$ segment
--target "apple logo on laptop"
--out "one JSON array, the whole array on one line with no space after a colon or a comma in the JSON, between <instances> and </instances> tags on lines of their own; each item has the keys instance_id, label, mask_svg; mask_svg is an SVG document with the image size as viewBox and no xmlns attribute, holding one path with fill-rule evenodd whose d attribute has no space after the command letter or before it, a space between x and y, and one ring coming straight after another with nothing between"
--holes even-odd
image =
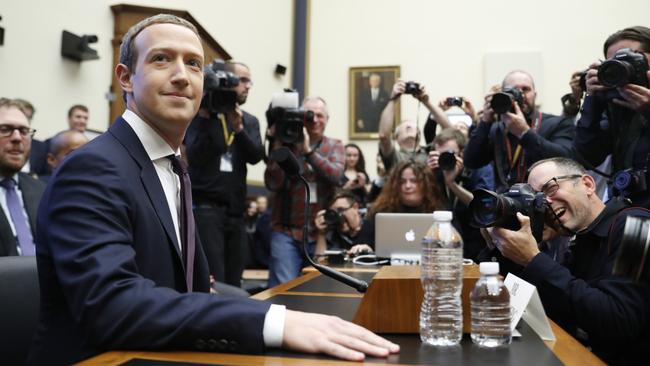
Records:
<instances>
[{"instance_id":1,"label":"apple logo on laptop","mask_svg":"<svg viewBox=\"0 0 650 366\"><path fill-rule=\"evenodd\" d=\"M415 234L413 230L413 228L405 233L405 238L407 242L411 242L415 241Z\"/></svg>"}]
</instances>

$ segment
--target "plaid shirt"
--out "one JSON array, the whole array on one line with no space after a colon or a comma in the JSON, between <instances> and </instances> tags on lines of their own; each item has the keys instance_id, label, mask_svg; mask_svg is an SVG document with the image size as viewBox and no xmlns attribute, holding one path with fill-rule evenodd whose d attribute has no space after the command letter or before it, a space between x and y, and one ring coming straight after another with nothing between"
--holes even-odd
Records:
<instances>
[{"instance_id":1,"label":"plaid shirt","mask_svg":"<svg viewBox=\"0 0 650 366\"><path fill-rule=\"evenodd\" d=\"M315 228L313 222L318 211L324 209L327 202L340 182L344 171L344 147L341 141L323 136L322 140L313 149L313 153L306 157L302 157L292 149L302 167L305 179L310 183L315 183L317 194L317 203L310 204L309 236L311 240L315 240ZM303 183L296 177L286 178L284 172L276 163L269 161L265 173L265 185L270 191L274 192L272 226L274 231L282 232L292 237L296 240L302 241L305 207L304 198L306 193Z\"/></svg>"}]
</instances>

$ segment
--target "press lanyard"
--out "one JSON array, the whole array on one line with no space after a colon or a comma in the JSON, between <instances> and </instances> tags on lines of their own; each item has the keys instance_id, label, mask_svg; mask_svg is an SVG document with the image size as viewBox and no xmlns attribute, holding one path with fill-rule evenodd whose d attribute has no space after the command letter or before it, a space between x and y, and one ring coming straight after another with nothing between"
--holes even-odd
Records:
<instances>
[{"instance_id":1,"label":"press lanyard","mask_svg":"<svg viewBox=\"0 0 650 366\"><path fill-rule=\"evenodd\" d=\"M223 130L224 137L224 141L225 143L227 148L231 145L234 139L235 132L231 133L228 130L226 120L224 114L221 113L220 112L218 116L221 122Z\"/></svg>"},{"instance_id":2,"label":"press lanyard","mask_svg":"<svg viewBox=\"0 0 650 366\"><path fill-rule=\"evenodd\" d=\"M521 157L522 148L520 143L518 143L513 155L512 151L512 147L510 141L508 137L508 133L507 128L504 132L504 138L506 143L507 155L509 161L510 171L514 169L516 165L520 165L517 168L517 182L523 180L523 176L520 176L522 171L525 171L525 159ZM542 114L543 113L539 112L538 116L533 122L531 128L536 132L542 122Z\"/></svg>"}]
</instances>

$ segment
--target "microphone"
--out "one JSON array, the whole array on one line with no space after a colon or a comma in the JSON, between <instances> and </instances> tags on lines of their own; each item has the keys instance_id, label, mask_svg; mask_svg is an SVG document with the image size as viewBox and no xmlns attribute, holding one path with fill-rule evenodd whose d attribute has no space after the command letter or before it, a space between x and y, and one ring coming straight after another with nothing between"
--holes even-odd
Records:
<instances>
[{"instance_id":1,"label":"microphone","mask_svg":"<svg viewBox=\"0 0 650 366\"><path fill-rule=\"evenodd\" d=\"M368 287L368 283L364 281L335 270L329 267L316 263L309 255L307 251L308 225L310 214L310 206L309 201L310 193L309 184L303 176L301 166L294 155L288 147L283 146L271 152L270 159L278 163L282 170L289 176L297 176L303 184L306 190L305 199L305 206L303 232L303 254L310 264L321 273L329 277L354 288L359 292L365 292Z\"/></svg>"}]
</instances>

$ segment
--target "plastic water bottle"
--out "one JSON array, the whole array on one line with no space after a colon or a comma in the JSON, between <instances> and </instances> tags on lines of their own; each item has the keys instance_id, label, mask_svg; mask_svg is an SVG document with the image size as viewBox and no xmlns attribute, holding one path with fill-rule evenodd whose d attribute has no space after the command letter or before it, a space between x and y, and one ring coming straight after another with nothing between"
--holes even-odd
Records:
<instances>
[{"instance_id":1,"label":"plastic water bottle","mask_svg":"<svg viewBox=\"0 0 650 366\"><path fill-rule=\"evenodd\" d=\"M471 306L471 338L474 343L482 347L497 347L510 344L512 336L511 329L511 317L510 296L508 290L499 276L499 264L495 262L484 262L480 264L480 270L481 276L472 292L470 296Z\"/></svg>"},{"instance_id":2,"label":"plastic water bottle","mask_svg":"<svg viewBox=\"0 0 650 366\"><path fill-rule=\"evenodd\" d=\"M462 314L461 297L463 273L462 261L463 255L463 243L460 235L451 224L452 212L448 211L435 211L433 215L434 222L422 241L421 278L424 294L420 315L420 337L423 343L438 346L452 346L460 343L462 336Z\"/></svg>"}]
</instances>

